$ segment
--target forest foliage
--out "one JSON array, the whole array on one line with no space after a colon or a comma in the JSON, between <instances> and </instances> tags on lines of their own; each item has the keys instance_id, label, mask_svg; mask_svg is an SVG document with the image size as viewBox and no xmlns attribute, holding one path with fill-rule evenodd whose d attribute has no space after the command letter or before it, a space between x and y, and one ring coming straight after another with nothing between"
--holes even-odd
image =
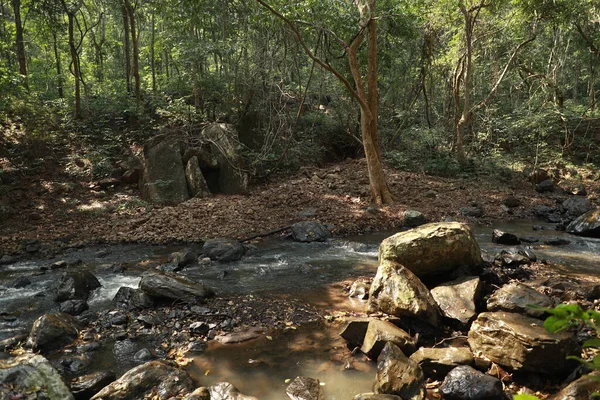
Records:
<instances>
[{"instance_id":1,"label":"forest foliage","mask_svg":"<svg viewBox=\"0 0 600 400\"><path fill-rule=\"evenodd\" d=\"M16 145L20 140L57 140L103 160L118 157L119 148L140 144L158 131L194 133L209 121L223 121L235 124L256 176L280 168L293 168L303 164L337 160L362 155L359 106L341 82L307 56L290 27L254 0L0 0L0 115L3 126L3 144ZM385 159L391 166L436 174L457 174L474 167L492 169L510 162L536 164L563 158L578 163L600 163L600 114L597 103L600 92L600 4L590 0L378 0L376 16L377 26L379 109L379 138ZM271 0L267 3L295 24L307 48L350 80L352 75L346 59L348 47L360 25L360 15L353 1L338 0L300 1ZM358 57L361 62L367 57L366 44L360 45ZM101 165L95 173L104 174Z\"/></svg>"}]
</instances>

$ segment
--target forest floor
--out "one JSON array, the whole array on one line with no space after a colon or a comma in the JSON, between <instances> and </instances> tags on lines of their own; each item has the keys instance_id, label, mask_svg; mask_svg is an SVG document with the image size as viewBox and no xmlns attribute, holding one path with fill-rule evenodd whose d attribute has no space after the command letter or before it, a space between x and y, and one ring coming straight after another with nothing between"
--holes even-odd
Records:
<instances>
[{"instance_id":1,"label":"forest floor","mask_svg":"<svg viewBox=\"0 0 600 400\"><path fill-rule=\"evenodd\" d=\"M386 168L387 179L396 199L395 204L377 207L370 204L368 180L365 159L351 160L319 167L304 167L292 174L273 175L266 182L252 185L246 195L218 195L208 198L195 198L173 207L153 206L141 200L136 185L107 185L68 171L78 163L50 156L39 158L39 163L18 170L5 161L0 179L1 198L0 255L23 251L29 244L41 242L51 249L97 242L104 243L142 242L149 243L197 242L216 237L234 237L242 240L307 219L317 220L334 226L333 233L339 236L397 229L403 225L403 211L410 209L421 211L429 221L452 220L483 224L501 220L534 218L533 208L537 205L558 206L568 196L562 191L539 194L524 173L512 171L502 166L497 166L497 173L482 175L471 173L462 177L438 177ZM600 182L597 171L579 171L576 182L585 186L590 199L598 204L600 196ZM459 209L475 205L483 210L483 215L478 218L464 216ZM502 204L511 195L519 200L520 206L509 208ZM568 176L560 183L563 187L571 182Z\"/></svg>"}]
</instances>

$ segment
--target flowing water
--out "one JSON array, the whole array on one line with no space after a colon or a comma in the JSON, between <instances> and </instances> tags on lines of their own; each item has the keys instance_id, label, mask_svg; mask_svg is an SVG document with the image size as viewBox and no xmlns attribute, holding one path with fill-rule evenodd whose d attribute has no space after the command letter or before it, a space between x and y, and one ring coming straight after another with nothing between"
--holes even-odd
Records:
<instances>
[{"instance_id":1,"label":"flowing water","mask_svg":"<svg viewBox=\"0 0 600 400\"><path fill-rule=\"evenodd\" d=\"M354 357L346 359L348 351L339 337L340 325L314 322L294 330L281 331L243 344L227 345L211 344L206 352L195 358L188 371L205 386L220 381L228 381L245 393L266 400L285 399L285 388L290 380L300 375L318 378L323 384L327 400L348 399L358 393L370 391L375 376L374 363ZM306 244L277 239L265 240L240 261L228 264L213 263L209 266L194 266L184 269L183 273L214 288L218 295L260 294L291 297L327 309L364 310L364 302L346 298L338 283L357 276L374 276L377 266L377 248L382 239L393 234L391 232ZM89 269L99 280L103 286L94 292L89 301L91 310L105 309L121 286L137 287L142 273L166 262L170 253L183 249L175 246L122 245L74 249L54 259L22 261L0 267L0 340L28 330L34 319L45 313L59 310L52 299L51 289L63 271L48 269L43 275L40 269L49 267L54 261L63 260L70 264L82 263L75 267ZM600 240L578 237L555 231L552 225L531 221L503 222L493 227L524 237L536 237L540 241L529 245L538 256L549 260L562 272L600 276ZM91 369L112 369L121 374L133 366L131 356L144 343L116 342L118 352L111 346L105 346ZM474 232L483 251L494 254L506 247L491 242L491 227L477 227ZM13 280L23 275L33 283L21 290L8 287ZM545 245L544 241L556 238L567 239L569 243L559 246ZM114 265L124 265L124 272L114 272ZM537 225L541 230L533 231L532 225Z\"/></svg>"}]
</instances>

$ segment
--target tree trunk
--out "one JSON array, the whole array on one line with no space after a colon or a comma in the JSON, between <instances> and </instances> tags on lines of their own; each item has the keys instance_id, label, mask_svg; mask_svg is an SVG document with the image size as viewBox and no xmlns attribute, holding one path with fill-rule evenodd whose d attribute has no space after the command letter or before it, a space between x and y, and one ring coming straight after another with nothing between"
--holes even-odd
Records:
<instances>
[{"instance_id":1,"label":"tree trunk","mask_svg":"<svg viewBox=\"0 0 600 400\"><path fill-rule=\"evenodd\" d=\"M151 75L152 81L152 91L155 96L157 91L156 78L155 52L155 13L153 11L151 21L151 33L150 56Z\"/></svg>"},{"instance_id":2,"label":"tree trunk","mask_svg":"<svg viewBox=\"0 0 600 400\"><path fill-rule=\"evenodd\" d=\"M53 47L55 59L55 63L57 78L57 90L59 98L64 98L64 94L62 70L61 62L60 58L60 54L58 50L57 34L54 30L52 33L53 39Z\"/></svg>"},{"instance_id":3,"label":"tree trunk","mask_svg":"<svg viewBox=\"0 0 600 400\"><path fill-rule=\"evenodd\" d=\"M21 0L12 0L13 9L14 13L16 34L16 46L17 58L19 66L19 72L23 79L23 85L28 91L28 79L26 59L26 54L25 50L24 41L23 28L21 18Z\"/></svg>"},{"instance_id":4,"label":"tree trunk","mask_svg":"<svg viewBox=\"0 0 600 400\"><path fill-rule=\"evenodd\" d=\"M141 104L141 90L140 86L139 63L139 58L138 41L134 9L129 0L124 0L125 6L128 16L131 30L132 46L132 75L133 73L135 87L134 88L136 99L137 105L140 106Z\"/></svg>"},{"instance_id":5,"label":"tree trunk","mask_svg":"<svg viewBox=\"0 0 600 400\"><path fill-rule=\"evenodd\" d=\"M67 10L68 22L68 41L72 62L72 72L74 77L75 93L75 118L77 119L81 118L82 114L81 103L81 85L79 64L77 51L75 42L74 33L74 17L75 13Z\"/></svg>"},{"instance_id":6,"label":"tree trunk","mask_svg":"<svg viewBox=\"0 0 600 400\"><path fill-rule=\"evenodd\" d=\"M126 87L127 93L131 93L131 74L130 47L129 36L130 38L129 29L129 22L128 13L125 5L122 6L123 26L124 33L123 35L124 49L125 67L125 71Z\"/></svg>"}]
</instances>

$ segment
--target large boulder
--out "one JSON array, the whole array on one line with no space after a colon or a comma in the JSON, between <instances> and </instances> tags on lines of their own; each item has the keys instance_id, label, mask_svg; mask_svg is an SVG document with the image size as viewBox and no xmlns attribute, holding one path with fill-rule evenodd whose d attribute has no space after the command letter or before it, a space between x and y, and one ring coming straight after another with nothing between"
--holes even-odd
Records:
<instances>
[{"instance_id":1,"label":"large boulder","mask_svg":"<svg viewBox=\"0 0 600 400\"><path fill-rule=\"evenodd\" d=\"M580 216L568 225L566 232L573 234L583 236L600 238L600 208L596 208L598 209L591 210Z\"/></svg>"},{"instance_id":2,"label":"large boulder","mask_svg":"<svg viewBox=\"0 0 600 400\"><path fill-rule=\"evenodd\" d=\"M81 327L79 322L71 315L64 313L49 313L38 318L34 323L27 340L26 345L36 351L46 352L58 349L73 342L78 336L79 331Z\"/></svg>"},{"instance_id":3,"label":"large boulder","mask_svg":"<svg viewBox=\"0 0 600 400\"><path fill-rule=\"evenodd\" d=\"M159 204L172 205L178 204L189 199L190 197L182 156L185 146L183 142L177 138L166 137L158 137L149 140L144 147L143 170L143 176L140 189L143 197L148 201Z\"/></svg>"},{"instance_id":4,"label":"large boulder","mask_svg":"<svg viewBox=\"0 0 600 400\"><path fill-rule=\"evenodd\" d=\"M468 335L469 344L475 355L479 354L500 365L508 368L545 374L552 374L564 372L571 366L566 357L580 354L580 348L572 335L566 332L551 333L546 330L540 320L514 313L502 312L487 312L479 315L472 325Z\"/></svg>"},{"instance_id":5,"label":"large boulder","mask_svg":"<svg viewBox=\"0 0 600 400\"><path fill-rule=\"evenodd\" d=\"M373 319L369 322L368 326L361 349L363 353L368 354L371 359L376 359L387 342L395 343L405 354L412 354L415 350L415 341L406 331L387 321Z\"/></svg>"},{"instance_id":6,"label":"large boulder","mask_svg":"<svg viewBox=\"0 0 600 400\"><path fill-rule=\"evenodd\" d=\"M191 391L195 388L193 382L189 375L184 370L172 367L160 361L151 361L130 370L117 380L111 383L91 398L91 400L126 400L140 398L144 398L145 395L152 394L154 399L159 400L165 400Z\"/></svg>"},{"instance_id":7,"label":"large boulder","mask_svg":"<svg viewBox=\"0 0 600 400\"><path fill-rule=\"evenodd\" d=\"M332 237L331 233L326 226L319 222L315 221L304 221L293 224L291 228L292 233L292 237L295 241L302 242L323 242Z\"/></svg>"},{"instance_id":8,"label":"large boulder","mask_svg":"<svg viewBox=\"0 0 600 400\"><path fill-rule=\"evenodd\" d=\"M390 260L403 265L419 277L443 274L450 272L461 266L476 266L482 263L481 251L468 225L455 222L443 222L426 224L407 231L398 233L384 240L381 244L379 250L379 260Z\"/></svg>"},{"instance_id":9,"label":"large boulder","mask_svg":"<svg viewBox=\"0 0 600 400\"><path fill-rule=\"evenodd\" d=\"M157 273L150 273L143 276L139 284L140 289L145 293L153 298L164 299L175 301L181 301L192 304L214 296L214 291L203 284L175 274Z\"/></svg>"},{"instance_id":10,"label":"large boulder","mask_svg":"<svg viewBox=\"0 0 600 400\"><path fill-rule=\"evenodd\" d=\"M567 199L563 202L561 207L564 211L568 218L575 218L593 209L594 208L591 203L590 200L585 197L572 197Z\"/></svg>"},{"instance_id":11,"label":"large boulder","mask_svg":"<svg viewBox=\"0 0 600 400\"><path fill-rule=\"evenodd\" d=\"M36 399L59 400L73 400L74 398L58 372L50 363L47 359L40 355L26 353L15 358L0 361L0 398L5 399ZM25 393L27 397L22 397Z\"/></svg>"},{"instance_id":12,"label":"large boulder","mask_svg":"<svg viewBox=\"0 0 600 400\"><path fill-rule=\"evenodd\" d=\"M298 376L290 383L286 389L287 396L292 400L324 400L324 394L320 384L319 380L313 378L302 376Z\"/></svg>"},{"instance_id":13,"label":"large boulder","mask_svg":"<svg viewBox=\"0 0 600 400\"><path fill-rule=\"evenodd\" d=\"M478 276L467 276L438 286L431 290L431 294L434 299L442 311L442 315L449 319L458 321L464 325L468 324L476 315L477 304L479 303L481 290L481 282Z\"/></svg>"},{"instance_id":14,"label":"large boulder","mask_svg":"<svg viewBox=\"0 0 600 400\"><path fill-rule=\"evenodd\" d=\"M469 366L458 366L451 371L446 377L440 387L444 399L451 400L505 400L506 396L504 395L502 382L496 378L482 373Z\"/></svg>"},{"instance_id":15,"label":"large boulder","mask_svg":"<svg viewBox=\"0 0 600 400\"><path fill-rule=\"evenodd\" d=\"M368 307L370 311L381 311L385 313L399 317L413 317L424 321L436 327L440 320L440 315L438 307L426 286L422 283L418 277L407 268L396 262L383 259L380 264L370 289Z\"/></svg>"},{"instance_id":16,"label":"large boulder","mask_svg":"<svg viewBox=\"0 0 600 400\"><path fill-rule=\"evenodd\" d=\"M422 347L409 357L409 358L419 364L426 375L429 377L444 378L451 370L460 365L473 365L474 359L471 350L465 347L448 347L432 348Z\"/></svg>"},{"instance_id":17,"label":"large boulder","mask_svg":"<svg viewBox=\"0 0 600 400\"><path fill-rule=\"evenodd\" d=\"M75 398L75 400L88 400L106 386L115 381L116 379L116 374L111 371L99 371L90 374L78 377L72 381L70 385L71 391Z\"/></svg>"},{"instance_id":18,"label":"large boulder","mask_svg":"<svg viewBox=\"0 0 600 400\"><path fill-rule=\"evenodd\" d=\"M63 273L58 283L55 297L55 301L60 302L68 300L87 300L91 291L101 287L101 285L97 278L90 272L85 270L70 270Z\"/></svg>"},{"instance_id":19,"label":"large boulder","mask_svg":"<svg viewBox=\"0 0 600 400\"><path fill-rule=\"evenodd\" d=\"M553 303L551 298L537 291L528 285L518 282L513 282L504 286L491 295L487 302L487 307L489 311L503 311L521 313L526 314L532 317L539 318L544 315L544 311L530 306L546 308L552 307Z\"/></svg>"},{"instance_id":20,"label":"large boulder","mask_svg":"<svg viewBox=\"0 0 600 400\"><path fill-rule=\"evenodd\" d=\"M387 343L378 358L377 363L377 372L376 381L374 385L374 392L380 394L390 394L397 395L406 400L421 400L425 398L424 381L425 381L423 372L418 364L406 357L400 349L392 343Z\"/></svg>"},{"instance_id":21,"label":"large boulder","mask_svg":"<svg viewBox=\"0 0 600 400\"><path fill-rule=\"evenodd\" d=\"M242 258L246 250L242 243L234 239L226 238L214 238L206 241L203 245L202 251L204 256L216 261L227 262L237 261Z\"/></svg>"}]
</instances>

